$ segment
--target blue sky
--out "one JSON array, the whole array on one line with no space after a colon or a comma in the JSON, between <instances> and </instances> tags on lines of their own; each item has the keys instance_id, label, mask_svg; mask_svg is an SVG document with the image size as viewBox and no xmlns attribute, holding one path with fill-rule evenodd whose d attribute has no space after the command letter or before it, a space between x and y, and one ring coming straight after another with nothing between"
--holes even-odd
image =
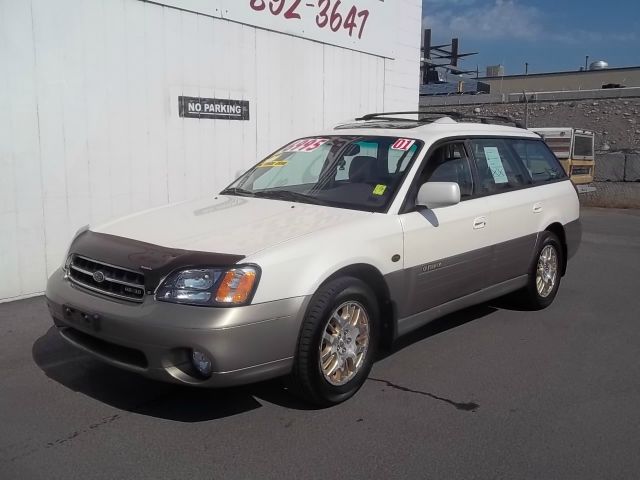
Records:
<instances>
[{"instance_id":1,"label":"blue sky","mask_svg":"<svg viewBox=\"0 0 640 480\"><path fill-rule=\"evenodd\" d=\"M533 73L562 70L575 70L585 63L585 56L589 55L592 61L603 59L608 61L612 67L640 66L640 0L614 1L570 0L423 0L423 26L433 29L433 41L440 44L449 43L453 35L459 37L464 52L481 52L461 63L464 68L471 70L479 66L482 73L487 65L505 64L507 74L524 74L524 62L530 62L529 71Z\"/></svg>"}]
</instances>

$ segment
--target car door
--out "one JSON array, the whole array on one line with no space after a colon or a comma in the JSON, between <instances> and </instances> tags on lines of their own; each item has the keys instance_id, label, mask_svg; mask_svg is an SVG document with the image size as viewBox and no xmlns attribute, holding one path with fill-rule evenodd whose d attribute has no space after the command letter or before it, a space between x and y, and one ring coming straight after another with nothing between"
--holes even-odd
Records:
<instances>
[{"instance_id":1,"label":"car door","mask_svg":"<svg viewBox=\"0 0 640 480\"><path fill-rule=\"evenodd\" d=\"M461 186L461 204L432 210L421 207L413 208L400 216L404 234L404 302L399 302L398 315L400 319L412 316L480 290L487 285L487 273L491 256L490 213L487 198L476 198L470 160L463 141L446 143L434 151L419 174L406 200L414 206L417 190L425 181L456 182Z\"/></svg>"},{"instance_id":2,"label":"car door","mask_svg":"<svg viewBox=\"0 0 640 480\"><path fill-rule=\"evenodd\" d=\"M544 209L544 200L537 196L537 189L533 187L531 176L511 145L512 140L507 138L476 138L470 140L469 145L477 175L477 193L486 197L491 217L491 241L494 245L489 273L491 286L512 280L527 274L537 239L537 218Z\"/></svg>"}]
</instances>

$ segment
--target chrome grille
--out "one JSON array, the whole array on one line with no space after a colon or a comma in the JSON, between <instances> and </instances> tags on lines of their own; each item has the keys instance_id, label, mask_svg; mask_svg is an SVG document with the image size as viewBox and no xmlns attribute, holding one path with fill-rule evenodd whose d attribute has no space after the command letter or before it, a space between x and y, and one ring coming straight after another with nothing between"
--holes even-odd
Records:
<instances>
[{"instance_id":1,"label":"chrome grille","mask_svg":"<svg viewBox=\"0 0 640 480\"><path fill-rule=\"evenodd\" d=\"M80 286L105 295L134 302L143 302L145 291L143 274L130 270L103 263L98 261L77 255L73 255L69 267L68 277L74 283Z\"/></svg>"}]
</instances>

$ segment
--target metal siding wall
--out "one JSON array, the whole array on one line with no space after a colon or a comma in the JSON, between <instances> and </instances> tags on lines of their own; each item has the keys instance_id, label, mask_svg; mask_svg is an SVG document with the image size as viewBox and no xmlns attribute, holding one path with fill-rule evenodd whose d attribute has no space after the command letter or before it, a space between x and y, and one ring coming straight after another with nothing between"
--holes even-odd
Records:
<instances>
[{"instance_id":1,"label":"metal siding wall","mask_svg":"<svg viewBox=\"0 0 640 480\"><path fill-rule=\"evenodd\" d=\"M6 97L1 115L9 116L0 122L9 137L4 139L1 148L3 170L0 175L8 175L13 183L13 198L0 206L2 224L0 232L0 268L0 291L3 297L17 296L24 292L35 292L42 289L46 269L43 203L38 120L38 110L34 67L37 62L34 55L31 10L30 2L13 2L5 1L0 4L0 29L3 33L1 47L4 51L0 56L5 66L3 92Z\"/></svg>"},{"instance_id":2,"label":"metal siding wall","mask_svg":"<svg viewBox=\"0 0 640 480\"><path fill-rule=\"evenodd\" d=\"M419 0L401 0L416 9L418 19L415 33L399 30L410 47L398 49L402 57L395 61L136 0L0 0L0 301L43 292L47 276L60 266L71 235L80 227L149 208L214 193L226 185L240 172L293 137L311 134L361 113L383 110L391 105L413 109L417 104L418 61L412 58L419 47ZM244 99L251 101L251 120L247 122L183 119L178 117L178 95Z\"/></svg>"},{"instance_id":3,"label":"metal siding wall","mask_svg":"<svg viewBox=\"0 0 640 480\"><path fill-rule=\"evenodd\" d=\"M419 88L420 62L420 42L422 19L422 0L396 0L397 6L396 12L403 12L396 17L394 26L395 44L395 60L385 60L385 102L384 111L417 110L419 99L417 92Z\"/></svg>"},{"instance_id":4,"label":"metal siding wall","mask_svg":"<svg viewBox=\"0 0 640 480\"><path fill-rule=\"evenodd\" d=\"M17 209L15 199L15 190L19 184L14 177L12 144L11 137L11 120L9 112L11 112L11 97L9 93L9 56L11 48L9 44L9 32L5 26L8 15L7 5L0 1L0 278L18 278L19 264L16 254L17 248L17 234L16 223ZM20 290L13 282L0 281L0 298L6 298L17 295Z\"/></svg>"}]
</instances>

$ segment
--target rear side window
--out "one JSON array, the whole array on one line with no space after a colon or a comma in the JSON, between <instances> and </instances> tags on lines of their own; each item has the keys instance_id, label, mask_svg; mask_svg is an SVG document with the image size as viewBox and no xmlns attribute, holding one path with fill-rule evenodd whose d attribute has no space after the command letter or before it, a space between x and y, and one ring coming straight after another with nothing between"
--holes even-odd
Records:
<instances>
[{"instance_id":1,"label":"rear side window","mask_svg":"<svg viewBox=\"0 0 640 480\"><path fill-rule=\"evenodd\" d=\"M480 139L470 141L478 176L478 181L476 187L476 194L485 195L504 192L519 188L530 184L530 180L515 154L504 139Z\"/></svg>"},{"instance_id":2,"label":"rear side window","mask_svg":"<svg viewBox=\"0 0 640 480\"><path fill-rule=\"evenodd\" d=\"M511 145L520 159L522 163L527 169L534 183L537 184L549 182L564 178L566 177L564 170L559 162L544 142L536 140L524 140L517 139L513 140L507 140Z\"/></svg>"}]
</instances>

